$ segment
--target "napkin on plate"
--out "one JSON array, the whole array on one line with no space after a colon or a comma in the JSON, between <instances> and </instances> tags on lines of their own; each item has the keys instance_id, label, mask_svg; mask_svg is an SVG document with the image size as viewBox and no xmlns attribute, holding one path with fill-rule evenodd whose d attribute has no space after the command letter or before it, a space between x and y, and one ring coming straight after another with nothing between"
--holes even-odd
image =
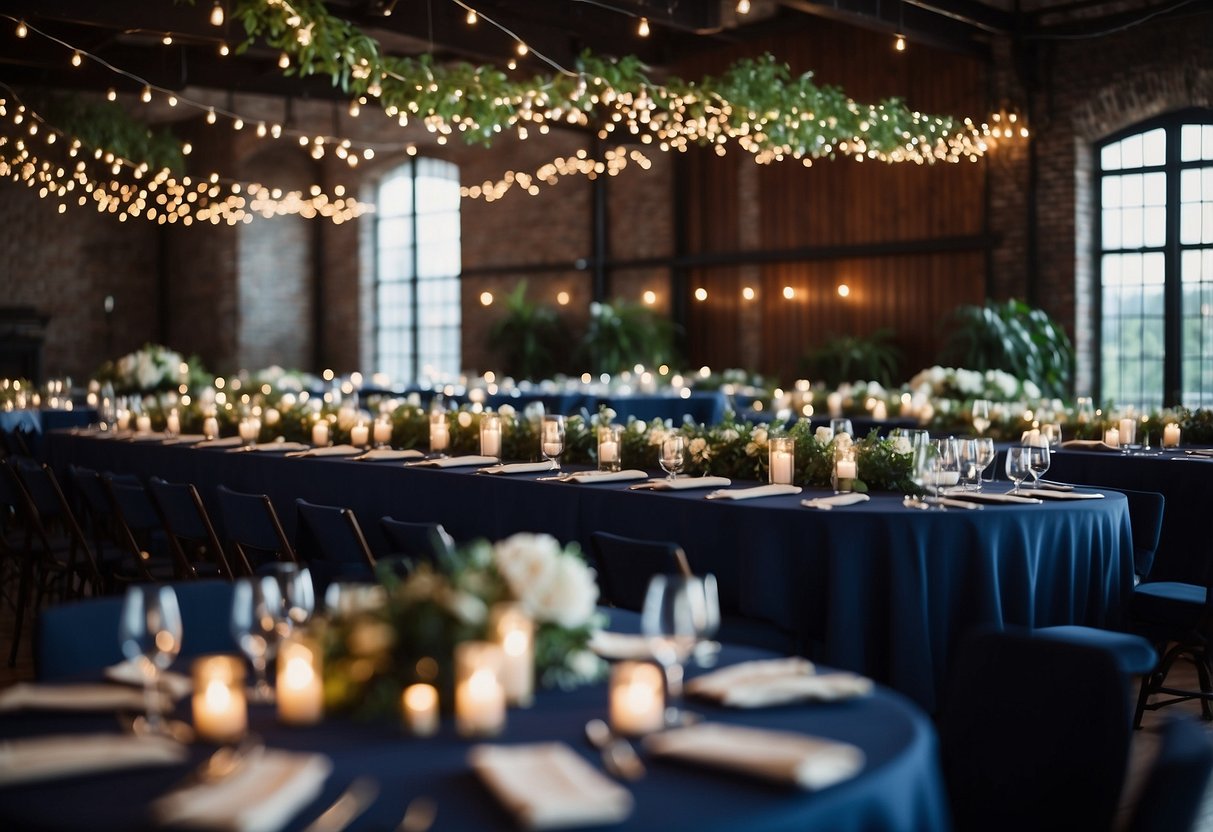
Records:
<instances>
[{"instance_id":1,"label":"napkin on plate","mask_svg":"<svg viewBox=\"0 0 1213 832\"><path fill-rule=\"evenodd\" d=\"M263 749L251 754L234 773L216 780L184 787L159 798L152 806L152 813L158 822L199 828L229 830L233 832L277 832L320 794L333 766L329 758L320 754Z\"/></svg>"},{"instance_id":2,"label":"napkin on plate","mask_svg":"<svg viewBox=\"0 0 1213 832\"><path fill-rule=\"evenodd\" d=\"M838 506L846 506L869 501L869 495L857 492L836 495L802 500L801 504L806 507L828 510Z\"/></svg>"},{"instance_id":3,"label":"napkin on plate","mask_svg":"<svg viewBox=\"0 0 1213 832\"><path fill-rule=\"evenodd\" d=\"M556 464L551 461L499 464L479 469L479 473L492 474L512 474L535 473L556 470Z\"/></svg>"},{"instance_id":4,"label":"napkin on plate","mask_svg":"<svg viewBox=\"0 0 1213 832\"><path fill-rule=\"evenodd\" d=\"M18 683L0 692L0 712L27 710L87 711L111 711L126 710L143 712L145 705L144 690L123 684L48 684Z\"/></svg>"},{"instance_id":5,"label":"napkin on plate","mask_svg":"<svg viewBox=\"0 0 1213 832\"><path fill-rule=\"evenodd\" d=\"M588 643L588 648L602 658L609 660L648 660L653 658L648 638L642 635L599 630L592 633Z\"/></svg>"},{"instance_id":6,"label":"napkin on plate","mask_svg":"<svg viewBox=\"0 0 1213 832\"><path fill-rule=\"evenodd\" d=\"M1086 440L1074 439L1061 442L1061 448L1066 449L1091 450L1106 450L1119 452L1121 448L1104 443L1102 440Z\"/></svg>"},{"instance_id":7,"label":"napkin on plate","mask_svg":"<svg viewBox=\"0 0 1213 832\"><path fill-rule=\"evenodd\" d=\"M685 490L701 488L723 488L731 485L731 480L725 477L717 476L702 476L698 477L686 477L673 480L666 478L654 478L645 483L638 484L630 487L635 490Z\"/></svg>"},{"instance_id":8,"label":"napkin on plate","mask_svg":"<svg viewBox=\"0 0 1213 832\"><path fill-rule=\"evenodd\" d=\"M143 687L144 677L139 660L127 660L105 668L105 675L107 679L124 684ZM162 671L158 677L159 688L176 700L189 696L193 691L193 683L190 677L181 673L170 671Z\"/></svg>"},{"instance_id":9,"label":"napkin on plate","mask_svg":"<svg viewBox=\"0 0 1213 832\"><path fill-rule=\"evenodd\" d=\"M495 464L499 461L496 457L476 455L463 455L465 456L443 457L407 463L406 464L413 467L451 468L452 467L483 466Z\"/></svg>"},{"instance_id":10,"label":"napkin on plate","mask_svg":"<svg viewBox=\"0 0 1213 832\"><path fill-rule=\"evenodd\" d=\"M205 441L205 436L201 434L181 434L164 439L163 445L191 445L200 443Z\"/></svg>"},{"instance_id":11,"label":"napkin on plate","mask_svg":"<svg viewBox=\"0 0 1213 832\"><path fill-rule=\"evenodd\" d=\"M687 693L715 700L727 706L742 708L757 708L803 701L835 701L869 694L873 686L871 679L849 672L835 672L818 674L813 664L802 657L742 662L690 680L685 687Z\"/></svg>"},{"instance_id":12,"label":"napkin on plate","mask_svg":"<svg viewBox=\"0 0 1213 832\"><path fill-rule=\"evenodd\" d=\"M638 469L624 469L616 472L602 471L586 471L565 476L562 481L578 483L594 483L626 481L649 478L647 473Z\"/></svg>"},{"instance_id":13,"label":"napkin on plate","mask_svg":"<svg viewBox=\"0 0 1213 832\"><path fill-rule=\"evenodd\" d=\"M493 794L513 815L523 828L537 830L620 823L632 813L633 801L630 792L607 778L564 743L553 742L517 745L480 745L473 747L469 754L469 763Z\"/></svg>"},{"instance_id":14,"label":"napkin on plate","mask_svg":"<svg viewBox=\"0 0 1213 832\"><path fill-rule=\"evenodd\" d=\"M802 489L798 486L783 484L768 484L755 487L729 490L717 490L706 495L706 499L718 499L741 500L774 496L799 494Z\"/></svg>"},{"instance_id":15,"label":"napkin on plate","mask_svg":"<svg viewBox=\"0 0 1213 832\"><path fill-rule=\"evenodd\" d=\"M414 449L400 450L385 448L371 449L360 455L355 459L369 461L389 461L410 459L414 460L423 458L424 454L420 451Z\"/></svg>"},{"instance_id":16,"label":"napkin on plate","mask_svg":"<svg viewBox=\"0 0 1213 832\"><path fill-rule=\"evenodd\" d=\"M87 735L58 735L0 742L0 786L48 780L75 775L146 766L180 764L187 759L187 747L167 737L141 736L126 734L91 734Z\"/></svg>"},{"instance_id":17,"label":"napkin on plate","mask_svg":"<svg viewBox=\"0 0 1213 832\"><path fill-rule=\"evenodd\" d=\"M650 753L683 761L737 772L804 789L821 789L854 776L864 767L864 754L859 748L845 743L790 732L767 730L719 723L703 722L693 726L670 730L647 737L643 745Z\"/></svg>"},{"instance_id":18,"label":"napkin on plate","mask_svg":"<svg viewBox=\"0 0 1213 832\"><path fill-rule=\"evenodd\" d=\"M1102 499L1106 496L1097 492L1058 491L1044 488L1021 488L1019 493L1026 496L1040 498L1047 500L1079 500Z\"/></svg>"},{"instance_id":19,"label":"napkin on plate","mask_svg":"<svg viewBox=\"0 0 1213 832\"><path fill-rule=\"evenodd\" d=\"M241 437L237 436L207 440L197 443L192 447L199 448L227 448L236 447L242 445L244 441Z\"/></svg>"},{"instance_id":20,"label":"napkin on plate","mask_svg":"<svg viewBox=\"0 0 1213 832\"><path fill-rule=\"evenodd\" d=\"M365 449L348 444L337 444L337 445L317 447L313 448L305 445L301 446L303 449L292 452L289 456L300 457L337 457L356 456L362 454Z\"/></svg>"}]
</instances>

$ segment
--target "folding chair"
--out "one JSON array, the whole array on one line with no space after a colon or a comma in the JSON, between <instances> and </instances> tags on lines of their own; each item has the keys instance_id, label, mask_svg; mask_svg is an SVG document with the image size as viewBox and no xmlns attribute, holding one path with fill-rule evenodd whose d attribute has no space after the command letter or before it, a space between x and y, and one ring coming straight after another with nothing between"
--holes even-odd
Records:
<instances>
[{"instance_id":1,"label":"folding chair","mask_svg":"<svg viewBox=\"0 0 1213 832\"><path fill-rule=\"evenodd\" d=\"M255 571L266 563L279 562L298 563L298 558L292 545L285 532L269 497L263 494L250 494L234 491L220 484L217 489L221 523L227 541L232 545L239 557Z\"/></svg>"},{"instance_id":2,"label":"folding chair","mask_svg":"<svg viewBox=\"0 0 1213 832\"><path fill-rule=\"evenodd\" d=\"M189 563L195 577L215 576L232 580L234 575L221 543L199 494L193 484L169 483L154 477L148 482L148 489L157 508L170 544L174 548L177 558ZM245 561L239 564L242 574L252 575L251 569Z\"/></svg>"}]
</instances>

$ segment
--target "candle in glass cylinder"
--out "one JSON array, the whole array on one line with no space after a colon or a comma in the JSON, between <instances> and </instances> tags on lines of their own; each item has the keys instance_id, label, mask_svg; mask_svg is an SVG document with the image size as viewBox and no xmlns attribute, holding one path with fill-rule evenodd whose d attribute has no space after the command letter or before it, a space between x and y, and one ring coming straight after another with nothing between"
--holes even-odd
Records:
<instances>
[{"instance_id":1,"label":"candle in glass cylinder","mask_svg":"<svg viewBox=\"0 0 1213 832\"><path fill-rule=\"evenodd\" d=\"M1104 444L1113 447L1120 447L1120 432L1118 428L1112 427L1105 431L1104 438Z\"/></svg>"},{"instance_id":2,"label":"candle in glass cylinder","mask_svg":"<svg viewBox=\"0 0 1213 832\"><path fill-rule=\"evenodd\" d=\"M439 727L439 698L437 689L431 684L418 683L406 687L402 695L402 713L405 726L409 733L421 737L434 735Z\"/></svg>"},{"instance_id":3,"label":"candle in glass cylinder","mask_svg":"<svg viewBox=\"0 0 1213 832\"><path fill-rule=\"evenodd\" d=\"M499 417L495 414L487 413L482 416L480 427L480 433L481 455L489 457L500 457L501 451L501 429Z\"/></svg>"},{"instance_id":4,"label":"candle in glass cylinder","mask_svg":"<svg viewBox=\"0 0 1213 832\"><path fill-rule=\"evenodd\" d=\"M217 438L219 434L218 420L214 415L205 417L203 424L203 435L208 440Z\"/></svg>"},{"instance_id":5,"label":"candle in glass cylinder","mask_svg":"<svg viewBox=\"0 0 1213 832\"><path fill-rule=\"evenodd\" d=\"M635 736L660 731L665 727L664 681L661 669L648 662L622 661L614 664L611 670L609 702L610 723L613 730L620 734Z\"/></svg>"},{"instance_id":6,"label":"candle in glass cylinder","mask_svg":"<svg viewBox=\"0 0 1213 832\"><path fill-rule=\"evenodd\" d=\"M312 644L296 636L291 636L281 642L278 648L276 697L278 718L283 724L308 725L317 723L323 718L324 704L322 676L319 667L319 655Z\"/></svg>"},{"instance_id":7,"label":"candle in glass cylinder","mask_svg":"<svg viewBox=\"0 0 1213 832\"><path fill-rule=\"evenodd\" d=\"M136 431L140 433L147 433L151 431L151 419L149 415L145 414L140 414L136 419Z\"/></svg>"},{"instance_id":8,"label":"candle in glass cylinder","mask_svg":"<svg viewBox=\"0 0 1213 832\"><path fill-rule=\"evenodd\" d=\"M520 604L508 602L502 602L494 605L491 618L493 634L503 653L500 680L509 704L527 707L533 703L534 659L534 623Z\"/></svg>"},{"instance_id":9,"label":"candle in glass cylinder","mask_svg":"<svg viewBox=\"0 0 1213 832\"><path fill-rule=\"evenodd\" d=\"M1181 434L1180 427L1175 423L1170 423L1164 426L1163 439L1163 447L1168 448L1175 448L1180 446Z\"/></svg>"},{"instance_id":10,"label":"candle in glass cylinder","mask_svg":"<svg viewBox=\"0 0 1213 832\"><path fill-rule=\"evenodd\" d=\"M1132 445L1135 441L1136 420L1132 418L1122 418L1119 423L1119 435L1120 443L1126 445Z\"/></svg>"},{"instance_id":11,"label":"candle in glass cylinder","mask_svg":"<svg viewBox=\"0 0 1213 832\"><path fill-rule=\"evenodd\" d=\"M166 420L166 431L169 435L176 436L180 434L180 418L177 410L173 409L169 413Z\"/></svg>"},{"instance_id":12,"label":"candle in glass cylinder","mask_svg":"<svg viewBox=\"0 0 1213 832\"><path fill-rule=\"evenodd\" d=\"M242 661L232 656L211 656L196 659L192 667L194 690L192 705L194 729L199 738L205 741L219 743L230 743L240 740L247 732L247 702L244 689L245 668Z\"/></svg>"},{"instance_id":13,"label":"candle in glass cylinder","mask_svg":"<svg viewBox=\"0 0 1213 832\"><path fill-rule=\"evenodd\" d=\"M329 445L329 425L328 421L324 419L317 420L312 428L312 445L316 447L323 447Z\"/></svg>"},{"instance_id":14,"label":"candle in glass cylinder","mask_svg":"<svg viewBox=\"0 0 1213 832\"><path fill-rule=\"evenodd\" d=\"M261 425L260 419L253 417L247 417L242 419L238 427L239 435L246 445L250 445L255 444L260 435Z\"/></svg>"},{"instance_id":15,"label":"candle in glass cylinder","mask_svg":"<svg viewBox=\"0 0 1213 832\"><path fill-rule=\"evenodd\" d=\"M872 410L872 418L878 420L886 420L888 416L887 404L882 400L878 400Z\"/></svg>"},{"instance_id":16,"label":"candle in glass cylinder","mask_svg":"<svg viewBox=\"0 0 1213 832\"><path fill-rule=\"evenodd\" d=\"M459 734L466 737L495 736L504 728L506 712L505 692L499 679L499 672L503 659L503 651L498 645L486 642L470 641L455 645L455 705L456 727Z\"/></svg>"},{"instance_id":17,"label":"candle in glass cylinder","mask_svg":"<svg viewBox=\"0 0 1213 832\"><path fill-rule=\"evenodd\" d=\"M430 451L436 454L445 452L449 445L449 426L447 422L445 411L437 410L430 414Z\"/></svg>"},{"instance_id":18,"label":"candle in glass cylinder","mask_svg":"<svg viewBox=\"0 0 1213 832\"><path fill-rule=\"evenodd\" d=\"M377 447L388 447L391 443L393 428L389 415L383 414L376 419L373 428L373 438L374 442Z\"/></svg>"},{"instance_id":19,"label":"candle in glass cylinder","mask_svg":"<svg viewBox=\"0 0 1213 832\"><path fill-rule=\"evenodd\" d=\"M833 480L833 487L836 493L848 493L854 490L854 481L857 477L857 463L851 452L847 451L839 454L836 459Z\"/></svg>"},{"instance_id":20,"label":"candle in glass cylinder","mask_svg":"<svg viewBox=\"0 0 1213 832\"><path fill-rule=\"evenodd\" d=\"M350 429L350 440L351 444L357 447L365 447L369 441L370 428L365 423L360 421Z\"/></svg>"},{"instance_id":21,"label":"candle in glass cylinder","mask_svg":"<svg viewBox=\"0 0 1213 832\"><path fill-rule=\"evenodd\" d=\"M129 409L123 408L117 408L117 426L119 430L128 430L130 426L131 416ZM24 402L19 402L18 407L22 406Z\"/></svg>"},{"instance_id":22,"label":"candle in glass cylinder","mask_svg":"<svg viewBox=\"0 0 1213 832\"><path fill-rule=\"evenodd\" d=\"M841 416L842 410L842 397L841 393L835 391L827 395L827 404L828 412L831 417L836 417Z\"/></svg>"},{"instance_id":23,"label":"candle in glass cylinder","mask_svg":"<svg viewBox=\"0 0 1213 832\"><path fill-rule=\"evenodd\" d=\"M791 437L774 437L769 440L769 482L779 484L792 484L794 475L794 448L795 440Z\"/></svg>"},{"instance_id":24,"label":"candle in glass cylinder","mask_svg":"<svg viewBox=\"0 0 1213 832\"><path fill-rule=\"evenodd\" d=\"M620 449L622 434L622 428L617 425L601 425L598 430L598 466L601 471L619 471L621 466Z\"/></svg>"}]
</instances>

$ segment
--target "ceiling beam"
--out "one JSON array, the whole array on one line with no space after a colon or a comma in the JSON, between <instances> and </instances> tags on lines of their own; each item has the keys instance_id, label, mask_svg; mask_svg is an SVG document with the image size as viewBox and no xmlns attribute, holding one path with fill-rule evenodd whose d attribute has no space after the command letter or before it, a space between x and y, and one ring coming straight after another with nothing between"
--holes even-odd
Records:
<instances>
[{"instance_id":1,"label":"ceiling beam","mask_svg":"<svg viewBox=\"0 0 1213 832\"><path fill-rule=\"evenodd\" d=\"M804 13L890 34L903 33L912 41L951 51L985 58L989 56L989 32L982 27L949 15L927 10L910 2L901 3L876 0L781 0L784 6Z\"/></svg>"}]
</instances>

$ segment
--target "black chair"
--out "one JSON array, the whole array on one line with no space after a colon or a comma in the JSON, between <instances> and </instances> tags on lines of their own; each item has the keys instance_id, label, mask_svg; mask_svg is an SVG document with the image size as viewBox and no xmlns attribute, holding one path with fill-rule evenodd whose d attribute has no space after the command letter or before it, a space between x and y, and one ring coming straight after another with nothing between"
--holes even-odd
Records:
<instances>
[{"instance_id":1,"label":"black chair","mask_svg":"<svg viewBox=\"0 0 1213 832\"><path fill-rule=\"evenodd\" d=\"M293 546L287 536L269 497L263 494L250 494L234 491L220 484L217 489L220 517L226 538L238 554L254 571L268 563L280 562L299 563Z\"/></svg>"},{"instance_id":2,"label":"black chair","mask_svg":"<svg viewBox=\"0 0 1213 832\"><path fill-rule=\"evenodd\" d=\"M310 568L319 596L323 595L324 587L335 581L370 582L375 580L376 559L352 510L348 508L314 504L300 498L296 500L299 521L295 548L302 561Z\"/></svg>"},{"instance_id":3,"label":"black chair","mask_svg":"<svg viewBox=\"0 0 1213 832\"><path fill-rule=\"evenodd\" d=\"M1138 580L1146 579L1151 570L1161 535L1165 509L1165 497L1161 493L1132 490L1117 487L1113 489L1124 494L1127 499L1133 538L1135 573Z\"/></svg>"},{"instance_id":4,"label":"black chair","mask_svg":"<svg viewBox=\"0 0 1213 832\"><path fill-rule=\"evenodd\" d=\"M111 496L99 473L92 469L71 465L68 470L78 510L77 516L83 520L83 525L90 536L99 567L109 589L114 590L122 584L142 577L142 573L134 562L128 548L123 544L120 523L115 514Z\"/></svg>"},{"instance_id":5,"label":"black chair","mask_svg":"<svg viewBox=\"0 0 1213 832\"><path fill-rule=\"evenodd\" d=\"M1128 832L1188 832L1193 829L1213 770L1213 741L1206 730L1190 718L1176 718L1168 721L1162 728L1159 753L1149 771L1127 827Z\"/></svg>"},{"instance_id":6,"label":"black chair","mask_svg":"<svg viewBox=\"0 0 1213 832\"><path fill-rule=\"evenodd\" d=\"M174 547L170 545L157 510L142 483L104 473L102 479L110 495L122 542L138 569L142 580L149 582L188 579L196 577L189 563L179 558Z\"/></svg>"},{"instance_id":7,"label":"black chair","mask_svg":"<svg viewBox=\"0 0 1213 832\"><path fill-rule=\"evenodd\" d=\"M174 548L177 559L188 563L194 577L219 577L231 580L235 576L196 487L189 483L169 483L154 477L148 482L148 488L159 514L170 544ZM251 575L252 571L246 563L240 563L241 574Z\"/></svg>"},{"instance_id":8,"label":"black chair","mask_svg":"<svg viewBox=\"0 0 1213 832\"><path fill-rule=\"evenodd\" d=\"M591 536L591 554L597 573L602 603L639 612L642 608L650 580L654 574L678 574L690 576L692 572L685 553L677 543L666 541L655 541L631 538L605 532L594 532Z\"/></svg>"},{"instance_id":9,"label":"black chair","mask_svg":"<svg viewBox=\"0 0 1213 832\"><path fill-rule=\"evenodd\" d=\"M441 570L444 562L453 554L455 547L454 539L440 523L420 523L401 521L385 516L380 518L380 527L387 539L391 556L408 558L417 561L430 563L435 569Z\"/></svg>"},{"instance_id":10,"label":"black chair","mask_svg":"<svg viewBox=\"0 0 1213 832\"><path fill-rule=\"evenodd\" d=\"M1107 693L1126 683L1114 656L1101 648L1036 637L1026 632L985 632L964 639L957 650L939 717L942 767L955 830L991 832L1034 830L1110 830L1117 809L1127 761L1131 733L1128 698ZM1064 696L1042 697L1042 680Z\"/></svg>"}]
</instances>

